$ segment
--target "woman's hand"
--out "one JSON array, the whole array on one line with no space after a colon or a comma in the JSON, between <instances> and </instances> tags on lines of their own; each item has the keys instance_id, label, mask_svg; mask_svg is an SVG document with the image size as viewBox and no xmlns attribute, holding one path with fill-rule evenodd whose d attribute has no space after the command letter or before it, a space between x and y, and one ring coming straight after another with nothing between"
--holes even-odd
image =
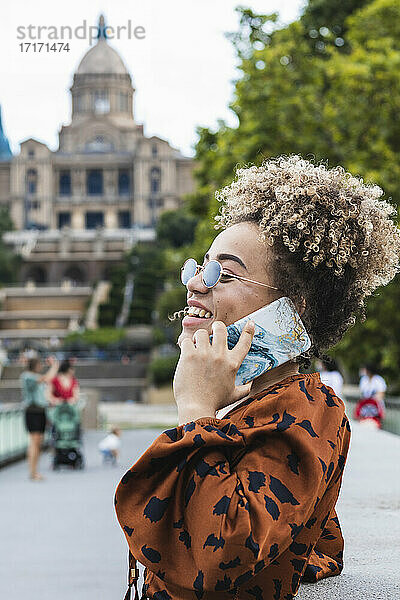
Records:
<instances>
[{"instance_id":1,"label":"woman's hand","mask_svg":"<svg viewBox=\"0 0 400 600\"><path fill-rule=\"evenodd\" d=\"M209 333L203 329L197 330L192 339L186 338L182 341L180 358L175 373L173 386L175 399L178 407L179 423L181 424L203 417L215 417L216 410L239 400L248 394L251 384L240 386L235 385L236 374L242 362L250 348L254 333L254 324L251 320L247 322L235 347L230 351L227 346L227 330L224 323L217 321L212 324L213 334L212 344L210 344Z\"/></svg>"}]
</instances>

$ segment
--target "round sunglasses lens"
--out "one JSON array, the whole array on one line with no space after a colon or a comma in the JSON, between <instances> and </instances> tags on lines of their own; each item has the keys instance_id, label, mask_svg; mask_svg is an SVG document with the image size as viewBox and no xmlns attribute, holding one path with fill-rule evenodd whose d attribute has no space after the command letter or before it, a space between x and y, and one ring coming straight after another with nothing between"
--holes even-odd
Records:
<instances>
[{"instance_id":1,"label":"round sunglasses lens","mask_svg":"<svg viewBox=\"0 0 400 600\"><path fill-rule=\"evenodd\" d=\"M181 273L181 280L184 285L186 285L191 278L196 274L197 264L195 259L191 258L184 263Z\"/></svg>"},{"instance_id":2,"label":"round sunglasses lens","mask_svg":"<svg viewBox=\"0 0 400 600\"><path fill-rule=\"evenodd\" d=\"M215 260L211 260L204 268L203 273L203 281L205 286L210 288L217 284L220 275L221 269L221 265Z\"/></svg>"}]
</instances>

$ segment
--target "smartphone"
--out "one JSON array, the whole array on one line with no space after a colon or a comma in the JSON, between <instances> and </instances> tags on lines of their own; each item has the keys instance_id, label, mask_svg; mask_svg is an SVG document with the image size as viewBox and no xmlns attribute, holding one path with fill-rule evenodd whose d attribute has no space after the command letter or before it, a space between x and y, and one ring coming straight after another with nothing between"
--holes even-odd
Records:
<instances>
[{"instance_id":1,"label":"smartphone","mask_svg":"<svg viewBox=\"0 0 400 600\"><path fill-rule=\"evenodd\" d=\"M235 383L239 385L248 383L263 373L276 367L294 358L310 348L311 340L292 301L286 297L282 297L232 324L227 326L227 338L228 348L232 349L236 344L247 321L251 319L255 324L255 331L250 349L243 361L237 373Z\"/></svg>"}]
</instances>

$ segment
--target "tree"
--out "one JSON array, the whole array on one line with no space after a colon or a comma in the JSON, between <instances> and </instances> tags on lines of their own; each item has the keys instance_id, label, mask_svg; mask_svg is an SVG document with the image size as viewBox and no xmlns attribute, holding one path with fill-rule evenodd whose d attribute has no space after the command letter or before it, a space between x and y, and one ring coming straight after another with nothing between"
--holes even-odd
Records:
<instances>
[{"instance_id":1,"label":"tree","mask_svg":"<svg viewBox=\"0 0 400 600\"><path fill-rule=\"evenodd\" d=\"M13 253L13 251L3 242L3 235L5 232L13 230L13 224L8 211L7 207L0 207L0 285L8 284L17 281L18 272L20 267L21 261L20 257Z\"/></svg>"},{"instance_id":2,"label":"tree","mask_svg":"<svg viewBox=\"0 0 400 600\"><path fill-rule=\"evenodd\" d=\"M130 308L129 317L129 324L151 324L153 319L153 314L155 309L157 296L162 289L165 275L163 254L161 249L157 244L141 242L134 247L128 256L127 260L133 270L134 280L134 285L133 300Z\"/></svg>"},{"instance_id":3,"label":"tree","mask_svg":"<svg viewBox=\"0 0 400 600\"><path fill-rule=\"evenodd\" d=\"M179 248L193 242L196 224L198 219L191 215L186 211L182 209L171 211L166 211L162 213L157 224L156 230L158 242L162 245L170 246L174 248Z\"/></svg>"},{"instance_id":4,"label":"tree","mask_svg":"<svg viewBox=\"0 0 400 600\"><path fill-rule=\"evenodd\" d=\"M339 2L333 2L330 0L310 0L305 8L301 21L305 29L306 37L308 37L311 50L317 55L324 55L329 47L333 45L347 53L350 49L347 37L348 23L348 17L355 14L359 10L370 3L371 0L342 0Z\"/></svg>"}]
</instances>

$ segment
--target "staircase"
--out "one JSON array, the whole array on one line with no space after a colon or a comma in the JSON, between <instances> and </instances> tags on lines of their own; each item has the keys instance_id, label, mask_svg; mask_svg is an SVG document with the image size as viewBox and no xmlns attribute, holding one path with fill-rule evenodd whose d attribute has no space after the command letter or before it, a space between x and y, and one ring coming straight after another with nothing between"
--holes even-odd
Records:
<instances>
[{"instance_id":1,"label":"staircase","mask_svg":"<svg viewBox=\"0 0 400 600\"><path fill-rule=\"evenodd\" d=\"M1 289L0 332L0 339L49 339L55 336L59 338L65 337L69 333L77 329L85 313L92 294L92 288L88 286L72 286L68 281L60 286L40 286L30 283L23 287L9 287Z\"/></svg>"}]
</instances>

